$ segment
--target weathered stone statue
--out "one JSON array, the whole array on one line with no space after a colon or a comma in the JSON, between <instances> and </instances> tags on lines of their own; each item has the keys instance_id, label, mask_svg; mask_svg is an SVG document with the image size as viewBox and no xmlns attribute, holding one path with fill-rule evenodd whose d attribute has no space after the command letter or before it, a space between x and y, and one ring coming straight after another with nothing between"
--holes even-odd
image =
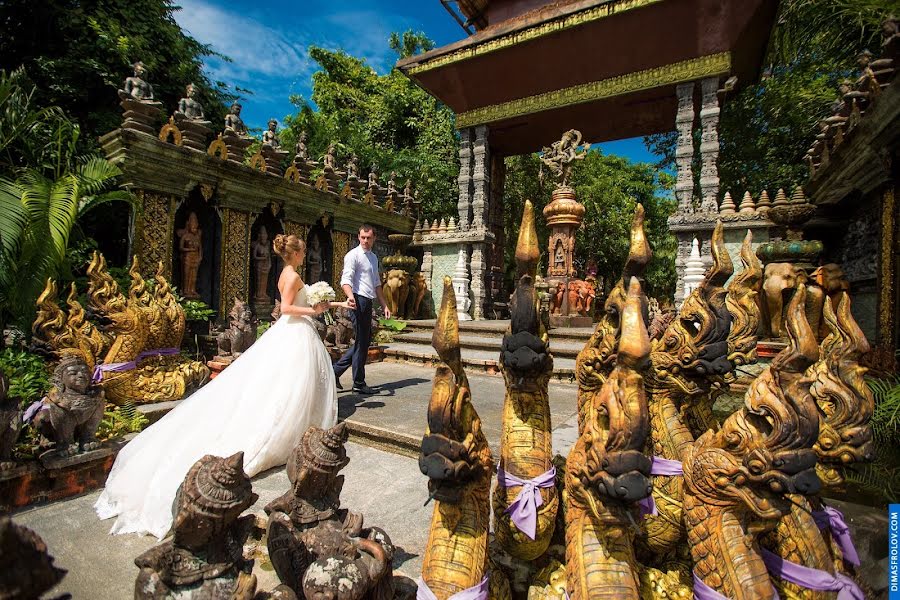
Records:
<instances>
[{"instance_id":1,"label":"weathered stone statue","mask_svg":"<svg viewBox=\"0 0 900 600\"><path fill-rule=\"evenodd\" d=\"M243 472L243 452L225 458L208 455L196 462L186 476L178 491L173 507L174 519L169 538L136 558L135 563L140 570L135 583L135 600L174 600L178 598L190 598L194 600L216 600L221 598L251 600L256 592L256 578L251 573L253 561L242 558L243 545L254 519L253 515L239 516L256 501L257 495L252 492L250 478Z\"/></svg>"},{"instance_id":2,"label":"weathered stone statue","mask_svg":"<svg viewBox=\"0 0 900 600\"><path fill-rule=\"evenodd\" d=\"M379 187L377 174L375 170L374 169L374 164L368 175L368 189L371 191L378 191Z\"/></svg>"},{"instance_id":3,"label":"weathered stone statue","mask_svg":"<svg viewBox=\"0 0 900 600\"><path fill-rule=\"evenodd\" d=\"M119 95L122 100L130 99L145 103L154 104L160 104L154 100L154 94L152 85L143 79L146 72L145 67L141 61L137 61L133 66L134 71L131 77L126 78L123 90L119 90Z\"/></svg>"},{"instance_id":4,"label":"weathered stone statue","mask_svg":"<svg viewBox=\"0 0 900 600\"><path fill-rule=\"evenodd\" d=\"M0 598L12 600L36 600L62 580L68 571L54 566L54 558L48 554L47 547L43 540L33 531L25 527L14 524L8 516L0 516ZM67 594L56 598L62 600L71 597Z\"/></svg>"},{"instance_id":5,"label":"weathered stone statue","mask_svg":"<svg viewBox=\"0 0 900 600\"><path fill-rule=\"evenodd\" d=\"M307 137L307 133L304 131L302 131L299 137L298 141L295 146L296 159L306 161L308 158Z\"/></svg>"},{"instance_id":6,"label":"weathered stone statue","mask_svg":"<svg viewBox=\"0 0 900 600\"><path fill-rule=\"evenodd\" d=\"M567 187L571 176L572 164L575 160L583 160L591 144L585 144L583 152L577 153L578 146L581 144L582 136L579 131L573 129L565 132L560 141L555 142L549 147L544 147L540 159L542 163L540 177L543 181L543 168L545 164L555 178L557 187Z\"/></svg>"},{"instance_id":7,"label":"weathered stone statue","mask_svg":"<svg viewBox=\"0 0 900 600\"><path fill-rule=\"evenodd\" d=\"M308 272L308 282L313 283L321 281L323 266L323 260L321 244L318 235L313 235L310 239L309 247L307 251L306 260Z\"/></svg>"},{"instance_id":8,"label":"weathered stone statue","mask_svg":"<svg viewBox=\"0 0 900 600\"><path fill-rule=\"evenodd\" d=\"M349 179L353 178L354 179L358 178L359 175L358 158L355 154L351 154L346 166L347 178Z\"/></svg>"},{"instance_id":9,"label":"weathered stone statue","mask_svg":"<svg viewBox=\"0 0 900 600\"><path fill-rule=\"evenodd\" d=\"M353 338L353 323L349 315L349 310L344 308L340 308L335 311L335 318L333 323L326 326L326 328L323 340L327 345L332 346L340 350L345 349L351 345Z\"/></svg>"},{"instance_id":10,"label":"weathered stone statue","mask_svg":"<svg viewBox=\"0 0 900 600\"><path fill-rule=\"evenodd\" d=\"M396 177L396 172L392 171L389 177L387 184L387 195L395 194L395 196L398 192L395 181Z\"/></svg>"},{"instance_id":11,"label":"weathered stone statue","mask_svg":"<svg viewBox=\"0 0 900 600\"><path fill-rule=\"evenodd\" d=\"M8 397L9 381L4 372L0 369L0 471L12 468L16 465L13 460L15 446L22 424L22 414L18 404L18 400Z\"/></svg>"},{"instance_id":12,"label":"weathered stone statue","mask_svg":"<svg viewBox=\"0 0 900 600\"><path fill-rule=\"evenodd\" d=\"M102 419L105 407L105 396L101 387L93 383L91 371L83 357L75 354L71 354L63 357L54 371L53 380L53 388L43 400L41 408L34 418L33 423L43 436L52 442L55 453L60 456L70 456L82 451L89 451L101 447L96 438L96 432Z\"/></svg>"},{"instance_id":13,"label":"weathered stone statue","mask_svg":"<svg viewBox=\"0 0 900 600\"><path fill-rule=\"evenodd\" d=\"M195 213L191 212L188 216L185 228L178 230L180 255L182 268L182 275L181 287L183 296L188 299L196 299L200 297L196 289L199 267L203 259L202 244L202 231L199 226L199 222Z\"/></svg>"},{"instance_id":14,"label":"weathered stone statue","mask_svg":"<svg viewBox=\"0 0 900 600\"><path fill-rule=\"evenodd\" d=\"M392 313L400 316L405 307L409 291L409 273L402 269L392 269L383 276L385 280L383 287L385 299Z\"/></svg>"},{"instance_id":15,"label":"weathered stone statue","mask_svg":"<svg viewBox=\"0 0 900 600\"><path fill-rule=\"evenodd\" d=\"M340 507L340 495L344 480L338 473L349 463L344 446L349 433L344 422L329 430L310 427L290 456L286 468L292 488L264 508L269 515L268 546L270 559L281 581L306 599L335 598L354 600L365 598L380 599L393 598L393 588L391 563L394 549L387 535L378 528L363 528L363 516Z\"/></svg>"},{"instance_id":16,"label":"weathered stone statue","mask_svg":"<svg viewBox=\"0 0 900 600\"><path fill-rule=\"evenodd\" d=\"M257 333L257 322L249 305L235 297L234 305L229 313L229 328L217 337L218 353L219 357L229 357L236 358L250 347L256 339Z\"/></svg>"},{"instance_id":17,"label":"weathered stone statue","mask_svg":"<svg viewBox=\"0 0 900 600\"><path fill-rule=\"evenodd\" d=\"M323 157L323 169L333 171L336 169L336 159L335 155L336 151L336 145L332 142L328 147L324 156Z\"/></svg>"},{"instance_id":18,"label":"weathered stone statue","mask_svg":"<svg viewBox=\"0 0 900 600\"><path fill-rule=\"evenodd\" d=\"M281 150L281 144L280 139L277 133L277 127L278 123L276 119L273 118L268 121L268 129L263 134L263 138L262 142L264 147L267 146L275 150Z\"/></svg>"},{"instance_id":19,"label":"weathered stone statue","mask_svg":"<svg viewBox=\"0 0 900 600\"><path fill-rule=\"evenodd\" d=\"M196 99L196 89L193 83L186 85L185 97L179 100L178 108L175 113L176 117L179 117L205 125L210 125L209 121L206 120L202 105Z\"/></svg>"},{"instance_id":20,"label":"weathered stone statue","mask_svg":"<svg viewBox=\"0 0 900 600\"><path fill-rule=\"evenodd\" d=\"M256 271L256 287L254 297L257 303L267 303L271 301L268 295L268 285L269 275L272 265L271 246L265 226L261 226L259 230L258 235L252 246L252 259L255 265Z\"/></svg>"},{"instance_id":21,"label":"weathered stone statue","mask_svg":"<svg viewBox=\"0 0 900 600\"><path fill-rule=\"evenodd\" d=\"M242 109L242 105L236 101L231 106L229 112L225 118L225 131L241 137L248 137L248 131L240 115Z\"/></svg>"}]
</instances>

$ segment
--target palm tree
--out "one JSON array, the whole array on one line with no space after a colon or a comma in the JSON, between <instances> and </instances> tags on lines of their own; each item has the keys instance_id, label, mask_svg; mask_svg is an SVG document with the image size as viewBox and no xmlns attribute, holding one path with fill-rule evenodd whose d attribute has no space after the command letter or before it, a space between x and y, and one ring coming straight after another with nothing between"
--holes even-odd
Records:
<instances>
[{"instance_id":1,"label":"palm tree","mask_svg":"<svg viewBox=\"0 0 900 600\"><path fill-rule=\"evenodd\" d=\"M0 151L24 164L16 165L8 162L0 167L0 330L10 320L27 331L34 314L34 302L49 277L60 277L73 231L77 230L79 218L98 206L115 201L133 202L131 194L116 188L116 178L122 173L117 167L98 155L80 156L78 150L79 128L58 111L30 107L31 94L15 90L18 71L8 77L0 71L0 115L18 119L19 126L0 127ZM41 139L35 143L32 138L39 133Z\"/></svg>"}]
</instances>

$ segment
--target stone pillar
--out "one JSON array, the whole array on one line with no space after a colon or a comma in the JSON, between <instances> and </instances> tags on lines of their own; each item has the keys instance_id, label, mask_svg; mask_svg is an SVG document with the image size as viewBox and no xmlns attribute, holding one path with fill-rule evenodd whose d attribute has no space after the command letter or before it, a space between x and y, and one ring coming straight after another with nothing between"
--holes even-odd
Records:
<instances>
[{"instance_id":1,"label":"stone pillar","mask_svg":"<svg viewBox=\"0 0 900 600\"><path fill-rule=\"evenodd\" d=\"M219 311L220 317L224 318L236 298L249 302L249 274L251 213L223 207L222 212L223 233L222 238L222 250Z\"/></svg>"},{"instance_id":2,"label":"stone pillar","mask_svg":"<svg viewBox=\"0 0 900 600\"><path fill-rule=\"evenodd\" d=\"M679 84L676 88L678 107L676 117L676 128L678 133L676 153L676 162L677 176L675 190L676 197L678 202L677 213L682 214L688 214L693 212L693 196L694 184L692 168L692 161L694 152L692 135L695 112L693 99L695 86L694 82Z\"/></svg>"},{"instance_id":3,"label":"stone pillar","mask_svg":"<svg viewBox=\"0 0 900 600\"><path fill-rule=\"evenodd\" d=\"M490 194L490 161L488 135L489 131L487 126L479 125L474 128L474 138L472 148L473 159L472 164L472 179L473 185L472 208L472 229L481 230L487 226L488 206Z\"/></svg>"},{"instance_id":4,"label":"stone pillar","mask_svg":"<svg viewBox=\"0 0 900 600\"><path fill-rule=\"evenodd\" d=\"M460 168L458 179L459 188L458 209L458 227L462 230L468 229L472 220L472 199L473 193L472 170L473 150L472 145L474 134L473 128L460 129L460 146L459 150Z\"/></svg>"},{"instance_id":5,"label":"stone pillar","mask_svg":"<svg viewBox=\"0 0 900 600\"><path fill-rule=\"evenodd\" d=\"M433 253L431 247L424 247L421 271L425 278L425 284L429 294L432 289L433 258Z\"/></svg>"},{"instance_id":6,"label":"stone pillar","mask_svg":"<svg viewBox=\"0 0 900 600\"><path fill-rule=\"evenodd\" d=\"M164 275L169 280L172 276L172 261L174 230L174 216L176 208L176 200L173 196L141 190L135 192L142 210L134 215L133 245L132 253L138 257L142 277L151 278L155 275L159 261L163 263Z\"/></svg>"},{"instance_id":7,"label":"stone pillar","mask_svg":"<svg viewBox=\"0 0 900 600\"><path fill-rule=\"evenodd\" d=\"M700 149L701 159L701 167L700 180L701 198L700 211L706 213L716 213L718 209L719 180L717 166L719 147L718 135L717 131L720 111L717 94L719 81L718 77L710 77L702 81L702 104L700 115L702 129Z\"/></svg>"},{"instance_id":8,"label":"stone pillar","mask_svg":"<svg viewBox=\"0 0 900 600\"><path fill-rule=\"evenodd\" d=\"M679 233L676 234L677 240L676 270L675 306L679 310L685 296L685 289L684 274L691 252L692 241L690 236Z\"/></svg>"},{"instance_id":9,"label":"stone pillar","mask_svg":"<svg viewBox=\"0 0 900 600\"><path fill-rule=\"evenodd\" d=\"M469 295L469 282L467 264L467 253L465 245L460 244L458 256L452 278L453 286L457 304L457 313L459 321L468 321L473 319L468 313L471 303Z\"/></svg>"},{"instance_id":10,"label":"stone pillar","mask_svg":"<svg viewBox=\"0 0 900 600\"><path fill-rule=\"evenodd\" d=\"M470 264L471 270L472 312L472 316L474 320L480 320L484 318L484 307L486 299L486 293L485 276L486 274L485 243L473 243Z\"/></svg>"}]
</instances>

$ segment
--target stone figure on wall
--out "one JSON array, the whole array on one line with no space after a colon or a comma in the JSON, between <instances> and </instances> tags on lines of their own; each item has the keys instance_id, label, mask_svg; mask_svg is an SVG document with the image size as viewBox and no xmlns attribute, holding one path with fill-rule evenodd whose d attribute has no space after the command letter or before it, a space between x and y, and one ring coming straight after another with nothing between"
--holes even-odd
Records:
<instances>
[{"instance_id":1,"label":"stone figure on wall","mask_svg":"<svg viewBox=\"0 0 900 600\"><path fill-rule=\"evenodd\" d=\"M566 265L565 264L566 260L565 253L564 244L562 239L558 239L556 245L554 256L554 266L559 269L564 270Z\"/></svg>"},{"instance_id":2,"label":"stone figure on wall","mask_svg":"<svg viewBox=\"0 0 900 600\"><path fill-rule=\"evenodd\" d=\"M557 187L567 187L571 176L572 165L573 161L584 159L591 144L585 144L583 152L577 153L578 147L581 143L582 135L579 131L572 129L565 132L560 141L554 143L549 147L544 147L540 159L542 164L539 176L543 182L543 168L545 164L557 181Z\"/></svg>"},{"instance_id":3,"label":"stone figure on wall","mask_svg":"<svg viewBox=\"0 0 900 600\"><path fill-rule=\"evenodd\" d=\"M308 271L308 283L314 283L321 281L323 266L323 261L322 250L320 240L318 235L312 235L310 241L309 247L307 251L306 260Z\"/></svg>"},{"instance_id":4,"label":"stone figure on wall","mask_svg":"<svg viewBox=\"0 0 900 600\"><path fill-rule=\"evenodd\" d=\"M336 151L336 145L332 142L328 147L324 156L323 157L323 169L328 170L334 171L336 167L336 159L335 155Z\"/></svg>"},{"instance_id":5,"label":"stone figure on wall","mask_svg":"<svg viewBox=\"0 0 900 600\"><path fill-rule=\"evenodd\" d=\"M236 358L250 347L257 339L257 323L250 305L235 297L233 306L229 313L229 328L217 336L217 357L227 357Z\"/></svg>"},{"instance_id":6,"label":"stone figure on wall","mask_svg":"<svg viewBox=\"0 0 900 600\"><path fill-rule=\"evenodd\" d=\"M120 98L125 99L131 99L146 103L158 104L154 98L153 86L142 78L146 72L145 65L140 61L133 64L133 75L125 79L124 90L119 91Z\"/></svg>"},{"instance_id":7,"label":"stone figure on wall","mask_svg":"<svg viewBox=\"0 0 900 600\"><path fill-rule=\"evenodd\" d=\"M351 154L346 166L347 176L348 179L352 178L357 179L359 174L358 158L355 154Z\"/></svg>"},{"instance_id":8,"label":"stone figure on wall","mask_svg":"<svg viewBox=\"0 0 900 600\"><path fill-rule=\"evenodd\" d=\"M277 134L277 127L278 123L276 119L273 118L268 121L268 128L263 135L263 146L267 146L275 150L279 150L281 146L280 138Z\"/></svg>"},{"instance_id":9,"label":"stone figure on wall","mask_svg":"<svg viewBox=\"0 0 900 600\"><path fill-rule=\"evenodd\" d=\"M225 118L225 132L231 132L241 137L248 137L248 131L240 115L242 109L242 105L235 101L231 106L229 112Z\"/></svg>"},{"instance_id":10,"label":"stone figure on wall","mask_svg":"<svg viewBox=\"0 0 900 600\"><path fill-rule=\"evenodd\" d=\"M373 165L368 175L368 188L371 190L376 190L379 188L377 174Z\"/></svg>"},{"instance_id":11,"label":"stone figure on wall","mask_svg":"<svg viewBox=\"0 0 900 600\"><path fill-rule=\"evenodd\" d=\"M182 267L181 288L183 296L188 299L196 299L200 297L196 289L199 267L203 259L202 248L202 231L199 226L199 222L196 214L192 211L188 216L185 228L178 231L179 241L179 249Z\"/></svg>"},{"instance_id":12,"label":"stone figure on wall","mask_svg":"<svg viewBox=\"0 0 900 600\"><path fill-rule=\"evenodd\" d=\"M412 183L411 179L407 179L404 189L403 194L404 198L410 199L414 198Z\"/></svg>"},{"instance_id":13,"label":"stone figure on wall","mask_svg":"<svg viewBox=\"0 0 900 600\"><path fill-rule=\"evenodd\" d=\"M392 171L388 180L387 185L387 194L389 195L398 193L396 186L395 180L396 176L396 172Z\"/></svg>"},{"instance_id":14,"label":"stone figure on wall","mask_svg":"<svg viewBox=\"0 0 900 600\"><path fill-rule=\"evenodd\" d=\"M271 302L267 292L269 275L272 265L271 246L265 226L261 226L259 230L258 235L252 246L252 256L256 269L256 288L254 297L257 302L266 303Z\"/></svg>"},{"instance_id":15,"label":"stone figure on wall","mask_svg":"<svg viewBox=\"0 0 900 600\"><path fill-rule=\"evenodd\" d=\"M185 97L179 100L178 108L175 114L189 120L203 123L207 123L202 106L196 99L196 89L193 83L187 85Z\"/></svg>"},{"instance_id":16,"label":"stone figure on wall","mask_svg":"<svg viewBox=\"0 0 900 600\"><path fill-rule=\"evenodd\" d=\"M300 134L298 141L295 146L295 150L296 158L306 161L308 159L307 134L304 130Z\"/></svg>"}]
</instances>

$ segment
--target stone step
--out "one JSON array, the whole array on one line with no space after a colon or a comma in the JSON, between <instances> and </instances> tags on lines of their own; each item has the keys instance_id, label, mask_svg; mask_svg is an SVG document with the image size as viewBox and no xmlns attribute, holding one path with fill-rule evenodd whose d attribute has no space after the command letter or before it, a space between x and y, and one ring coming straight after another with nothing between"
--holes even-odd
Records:
<instances>
[{"instance_id":1,"label":"stone step","mask_svg":"<svg viewBox=\"0 0 900 600\"><path fill-rule=\"evenodd\" d=\"M491 336L469 332L460 333L460 344L463 349L482 350L499 354L501 347L501 337ZM551 331L550 348L554 358L576 358L579 352L584 348L585 340L577 340L569 338L556 338ZM408 333L401 333L395 336L395 341L399 343L414 344L422 344L430 347L432 342L432 331L413 331Z\"/></svg>"},{"instance_id":2,"label":"stone step","mask_svg":"<svg viewBox=\"0 0 900 600\"><path fill-rule=\"evenodd\" d=\"M391 362L404 362L431 367L436 366L442 362L433 348L429 345L414 343L395 342L384 346L384 360ZM461 353L464 367L468 372L477 373L499 374L499 350L490 351L462 348ZM554 365L553 378L559 381L570 382L575 381L575 358L560 357L554 357Z\"/></svg>"},{"instance_id":3,"label":"stone step","mask_svg":"<svg viewBox=\"0 0 900 600\"><path fill-rule=\"evenodd\" d=\"M509 326L509 320L483 320L479 321L464 321L459 324L461 334L471 334L486 337L493 337L502 338ZM559 327L550 330L550 340L572 340L580 342L582 346L594 332L595 327ZM432 332L436 323L434 319L428 320L412 320L406 321L407 325L403 332Z\"/></svg>"}]
</instances>

